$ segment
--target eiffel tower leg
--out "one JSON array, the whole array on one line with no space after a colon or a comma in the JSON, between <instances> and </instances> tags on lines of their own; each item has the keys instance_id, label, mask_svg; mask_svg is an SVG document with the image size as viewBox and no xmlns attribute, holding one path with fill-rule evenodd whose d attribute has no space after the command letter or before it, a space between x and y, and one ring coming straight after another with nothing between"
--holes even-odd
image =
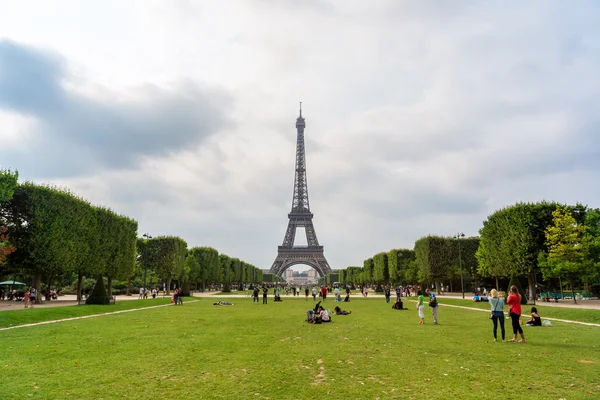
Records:
<instances>
[{"instance_id":1,"label":"eiffel tower leg","mask_svg":"<svg viewBox=\"0 0 600 400\"><path fill-rule=\"evenodd\" d=\"M288 225L282 246L291 247L293 246L295 239L296 229L296 225L290 220L288 224Z\"/></svg>"},{"instance_id":2,"label":"eiffel tower leg","mask_svg":"<svg viewBox=\"0 0 600 400\"><path fill-rule=\"evenodd\" d=\"M318 240L316 234L313 223L311 218L309 222L305 223L305 229L307 240L308 246L319 246Z\"/></svg>"}]
</instances>

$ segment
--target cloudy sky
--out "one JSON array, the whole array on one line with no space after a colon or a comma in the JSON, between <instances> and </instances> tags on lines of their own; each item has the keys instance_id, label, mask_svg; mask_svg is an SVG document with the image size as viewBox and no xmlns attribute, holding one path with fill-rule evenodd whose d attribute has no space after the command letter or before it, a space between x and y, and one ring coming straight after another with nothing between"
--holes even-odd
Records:
<instances>
[{"instance_id":1,"label":"cloudy sky","mask_svg":"<svg viewBox=\"0 0 600 400\"><path fill-rule=\"evenodd\" d=\"M452 235L459 231L475 236L490 212L519 201L551 200L600 206L597 176L600 171L600 4L595 1L544 1L256 0L56 0L52 1L0 0L0 167L18 169L22 180L61 185L97 204L106 205L139 221L140 233L182 236L190 246L207 245L263 268L270 268L284 235L292 199L298 101L302 101L306 125L307 170L310 202L317 234L332 269L358 264L378 252L412 245L424 234Z\"/></svg>"}]
</instances>

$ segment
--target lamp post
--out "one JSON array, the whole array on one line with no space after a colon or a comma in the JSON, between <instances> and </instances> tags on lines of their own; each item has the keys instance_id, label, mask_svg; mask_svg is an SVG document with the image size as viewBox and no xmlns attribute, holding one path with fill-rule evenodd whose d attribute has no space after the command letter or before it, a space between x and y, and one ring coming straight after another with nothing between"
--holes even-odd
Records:
<instances>
[{"instance_id":1,"label":"lamp post","mask_svg":"<svg viewBox=\"0 0 600 400\"><path fill-rule=\"evenodd\" d=\"M462 266L461 246L460 239L464 237L464 233L460 232L454 235L454 237L458 242L459 256L459 265L461 280L461 284L462 298L464 299L465 297L464 284Z\"/></svg>"},{"instance_id":2,"label":"lamp post","mask_svg":"<svg viewBox=\"0 0 600 400\"><path fill-rule=\"evenodd\" d=\"M146 277L147 273L148 257L148 243L147 240L145 246L144 269L144 292L146 289ZM142 236L148 240L153 238L152 237L152 236L147 233L146 233L142 235Z\"/></svg>"}]
</instances>

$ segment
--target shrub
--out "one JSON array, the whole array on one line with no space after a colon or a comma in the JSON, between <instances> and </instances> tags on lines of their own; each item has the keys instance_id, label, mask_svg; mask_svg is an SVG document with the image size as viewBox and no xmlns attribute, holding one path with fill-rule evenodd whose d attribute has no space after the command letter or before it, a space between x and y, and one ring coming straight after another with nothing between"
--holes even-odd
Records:
<instances>
[{"instance_id":1,"label":"shrub","mask_svg":"<svg viewBox=\"0 0 600 400\"><path fill-rule=\"evenodd\" d=\"M86 305L91 304L96 304L105 305L110 304L110 297L108 297L103 278L100 276L97 281L92 292L86 301Z\"/></svg>"}]
</instances>

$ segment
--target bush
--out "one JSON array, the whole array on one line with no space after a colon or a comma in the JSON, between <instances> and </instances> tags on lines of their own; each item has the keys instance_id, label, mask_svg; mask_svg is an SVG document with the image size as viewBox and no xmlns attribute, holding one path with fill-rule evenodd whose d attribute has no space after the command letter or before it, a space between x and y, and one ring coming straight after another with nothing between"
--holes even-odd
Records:
<instances>
[{"instance_id":1,"label":"bush","mask_svg":"<svg viewBox=\"0 0 600 400\"><path fill-rule=\"evenodd\" d=\"M108 297L103 278L100 276L97 281L95 286L91 294L86 300L86 305L91 304L95 304L106 305L110 304L110 297Z\"/></svg>"}]
</instances>

